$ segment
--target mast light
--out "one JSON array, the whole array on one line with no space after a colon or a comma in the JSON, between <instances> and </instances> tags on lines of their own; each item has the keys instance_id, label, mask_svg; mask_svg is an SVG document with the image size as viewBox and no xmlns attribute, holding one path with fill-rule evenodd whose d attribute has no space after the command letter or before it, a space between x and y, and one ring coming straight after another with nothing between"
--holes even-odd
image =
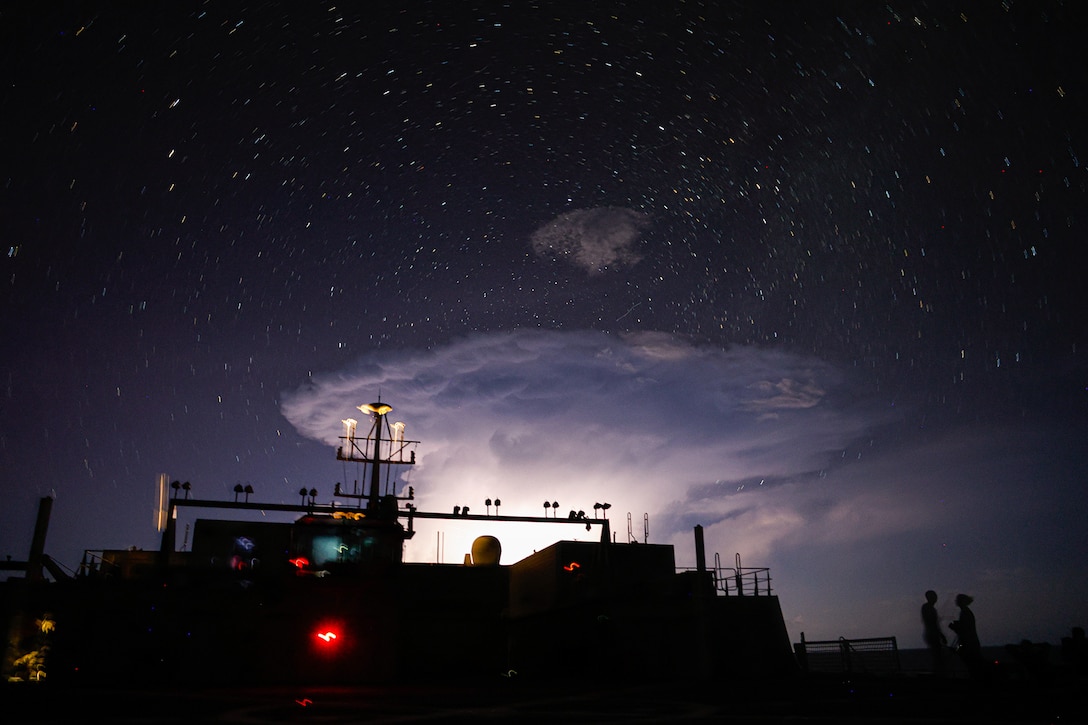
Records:
<instances>
[{"instance_id":1,"label":"mast light","mask_svg":"<svg viewBox=\"0 0 1088 725\"><path fill-rule=\"evenodd\" d=\"M392 407L386 403L380 402L371 403L358 406L358 409L363 412L369 412L381 416L387 414L392 411Z\"/></svg>"}]
</instances>

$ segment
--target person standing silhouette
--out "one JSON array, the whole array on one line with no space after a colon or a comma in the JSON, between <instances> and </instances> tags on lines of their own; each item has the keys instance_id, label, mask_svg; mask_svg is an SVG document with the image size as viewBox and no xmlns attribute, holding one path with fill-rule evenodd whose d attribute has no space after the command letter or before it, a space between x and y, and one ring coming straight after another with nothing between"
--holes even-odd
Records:
<instances>
[{"instance_id":1,"label":"person standing silhouette","mask_svg":"<svg viewBox=\"0 0 1088 725\"><path fill-rule=\"evenodd\" d=\"M959 618L948 625L957 635L957 652L967 668L970 676L979 680L983 674L983 665L980 642L977 630L975 617L969 605L973 602L973 598L963 593L957 595L955 602L959 610Z\"/></svg>"},{"instance_id":2,"label":"person standing silhouette","mask_svg":"<svg viewBox=\"0 0 1088 725\"><path fill-rule=\"evenodd\" d=\"M937 595L935 591L929 589L925 594L926 603L921 606L921 615L924 627L923 637L931 656L931 670L934 675L943 676L944 672L944 654L943 650L947 643L947 639L941 630L938 613L936 607Z\"/></svg>"}]
</instances>

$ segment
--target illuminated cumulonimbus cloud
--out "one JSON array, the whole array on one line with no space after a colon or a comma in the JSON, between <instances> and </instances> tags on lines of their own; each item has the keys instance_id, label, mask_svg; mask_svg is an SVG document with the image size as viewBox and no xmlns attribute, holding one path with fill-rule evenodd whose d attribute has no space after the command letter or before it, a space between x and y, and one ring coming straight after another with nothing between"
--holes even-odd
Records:
<instances>
[{"instance_id":1,"label":"illuminated cumulonimbus cloud","mask_svg":"<svg viewBox=\"0 0 1088 725\"><path fill-rule=\"evenodd\" d=\"M583 268L590 274L597 274L610 267L636 264L641 258L635 247L637 241L650 222L649 216L630 209L618 207L598 207L574 210L563 214L535 230L530 239L535 253L541 257L560 259Z\"/></svg>"},{"instance_id":2,"label":"illuminated cumulonimbus cloud","mask_svg":"<svg viewBox=\"0 0 1088 725\"><path fill-rule=\"evenodd\" d=\"M356 405L381 397L395 408L390 418L407 422L407 438L421 440L418 464L410 473L421 510L450 511L454 505L470 505L474 513L484 513L485 498L501 498L504 514L544 516L543 501L559 501L561 518L571 509L593 513L593 503L609 501L621 541L626 537L626 512L634 512L640 539L644 511L667 528L656 528L654 540L687 539L692 521L712 528L721 521L748 538L746 550L761 555L816 516L836 516L796 491L800 480L812 480L874 421L827 401L841 382L839 372L823 362L782 352L741 347L724 350L696 346L678 337L658 333L618 336L595 332L519 331L476 335L429 351L382 351L337 374L315 376L309 385L283 395L282 413L304 435L336 447L342 419L352 417ZM516 558L524 553L504 533L504 550Z\"/></svg>"}]
</instances>

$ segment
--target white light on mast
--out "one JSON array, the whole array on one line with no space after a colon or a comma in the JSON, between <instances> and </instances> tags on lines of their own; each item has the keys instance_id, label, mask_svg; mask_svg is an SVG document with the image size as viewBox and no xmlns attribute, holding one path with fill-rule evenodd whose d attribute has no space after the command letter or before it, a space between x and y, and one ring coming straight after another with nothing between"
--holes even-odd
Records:
<instances>
[{"instance_id":1,"label":"white light on mast","mask_svg":"<svg viewBox=\"0 0 1088 725\"><path fill-rule=\"evenodd\" d=\"M404 439L405 423L400 421L391 424L392 434L392 441L395 443L403 443Z\"/></svg>"},{"instance_id":2,"label":"white light on mast","mask_svg":"<svg viewBox=\"0 0 1088 725\"><path fill-rule=\"evenodd\" d=\"M162 472L158 477L158 488L157 503L155 515L155 523L156 529L160 534L165 530L167 522L168 510L168 475Z\"/></svg>"},{"instance_id":3,"label":"white light on mast","mask_svg":"<svg viewBox=\"0 0 1088 725\"><path fill-rule=\"evenodd\" d=\"M342 420L344 431L344 436L345 442L342 448L343 454L350 457L354 452L355 445L354 442L358 420L351 418Z\"/></svg>"}]
</instances>

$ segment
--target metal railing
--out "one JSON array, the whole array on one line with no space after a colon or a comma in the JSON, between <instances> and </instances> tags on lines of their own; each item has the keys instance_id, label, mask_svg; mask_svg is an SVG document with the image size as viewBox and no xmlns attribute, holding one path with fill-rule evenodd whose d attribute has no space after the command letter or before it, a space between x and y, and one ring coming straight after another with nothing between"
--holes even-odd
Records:
<instances>
[{"instance_id":1,"label":"metal railing","mask_svg":"<svg viewBox=\"0 0 1088 725\"><path fill-rule=\"evenodd\" d=\"M849 639L841 636L838 640L822 641L806 641L801 632L801 642L794 645L799 664L805 672L868 674L887 674L898 673L901 669L896 637L888 637Z\"/></svg>"},{"instance_id":2,"label":"metal railing","mask_svg":"<svg viewBox=\"0 0 1088 725\"><path fill-rule=\"evenodd\" d=\"M763 567L742 567L739 552L735 556L735 567L722 567L720 554L716 553L714 569L715 585L718 591L723 593L727 596L772 596L770 569Z\"/></svg>"},{"instance_id":3,"label":"metal railing","mask_svg":"<svg viewBox=\"0 0 1088 725\"><path fill-rule=\"evenodd\" d=\"M104 550L85 550L77 572L77 577L88 577L111 572L117 567L113 562L106 558Z\"/></svg>"},{"instance_id":4,"label":"metal railing","mask_svg":"<svg viewBox=\"0 0 1088 725\"><path fill-rule=\"evenodd\" d=\"M708 571L712 576L716 592L721 595L730 596L772 596L770 569L766 567L741 567L739 554L736 555L736 567L725 567L721 565L720 554L716 553L714 567ZM696 567L678 567L676 571L698 571Z\"/></svg>"},{"instance_id":5,"label":"metal railing","mask_svg":"<svg viewBox=\"0 0 1088 725\"><path fill-rule=\"evenodd\" d=\"M735 569L731 567L726 567L715 571L715 582L717 590L727 596L772 596L771 583L769 568L753 568Z\"/></svg>"}]
</instances>

